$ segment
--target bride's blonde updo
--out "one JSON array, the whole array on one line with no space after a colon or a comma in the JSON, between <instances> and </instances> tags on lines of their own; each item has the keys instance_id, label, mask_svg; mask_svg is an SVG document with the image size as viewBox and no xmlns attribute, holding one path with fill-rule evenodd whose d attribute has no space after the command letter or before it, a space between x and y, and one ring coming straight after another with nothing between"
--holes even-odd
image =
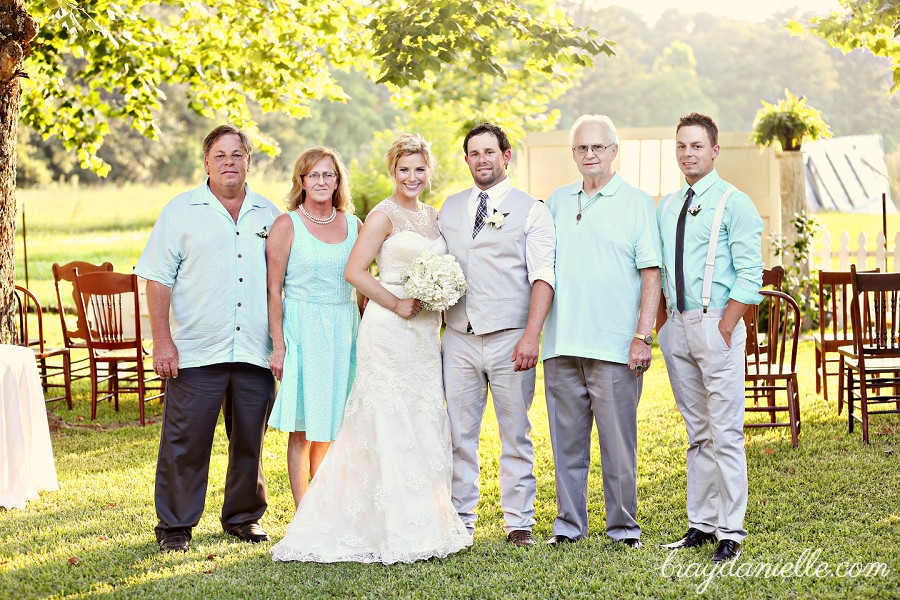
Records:
<instances>
[{"instance_id":1,"label":"bride's blonde updo","mask_svg":"<svg viewBox=\"0 0 900 600\"><path fill-rule=\"evenodd\" d=\"M426 164L427 174L430 180L434 172L436 165L436 160L431 151L430 146L420 134L403 133L395 140L385 156L389 176L393 179L395 175L394 171L400 158L414 154L421 154Z\"/></svg>"}]
</instances>

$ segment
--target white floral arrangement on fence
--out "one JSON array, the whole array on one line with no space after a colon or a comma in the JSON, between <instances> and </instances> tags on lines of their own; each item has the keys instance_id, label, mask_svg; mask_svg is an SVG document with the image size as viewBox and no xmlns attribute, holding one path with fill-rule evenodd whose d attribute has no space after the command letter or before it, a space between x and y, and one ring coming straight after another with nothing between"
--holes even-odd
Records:
<instances>
[{"instance_id":1,"label":"white floral arrangement on fence","mask_svg":"<svg viewBox=\"0 0 900 600\"><path fill-rule=\"evenodd\" d=\"M454 305L465 293L468 287L460 265L452 255L448 254L438 255L427 250L408 263L402 277L405 292L412 298L419 299L427 310L442 311Z\"/></svg>"}]
</instances>

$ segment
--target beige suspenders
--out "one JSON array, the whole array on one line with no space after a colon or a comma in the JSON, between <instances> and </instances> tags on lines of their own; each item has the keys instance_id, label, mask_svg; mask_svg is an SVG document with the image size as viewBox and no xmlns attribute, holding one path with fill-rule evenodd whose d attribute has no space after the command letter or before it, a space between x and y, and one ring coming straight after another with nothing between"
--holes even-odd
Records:
<instances>
[{"instance_id":1,"label":"beige suspenders","mask_svg":"<svg viewBox=\"0 0 900 600\"><path fill-rule=\"evenodd\" d=\"M713 221L707 251L702 288L702 300L703 312L706 313L711 300L711 293L716 251L720 230L725 208L732 194L736 189L732 184L724 193L717 207ZM677 195L673 192L665 198L660 214L660 224L662 223L671 202ZM663 260L662 274L664 295L669 300L668 278Z\"/></svg>"}]
</instances>

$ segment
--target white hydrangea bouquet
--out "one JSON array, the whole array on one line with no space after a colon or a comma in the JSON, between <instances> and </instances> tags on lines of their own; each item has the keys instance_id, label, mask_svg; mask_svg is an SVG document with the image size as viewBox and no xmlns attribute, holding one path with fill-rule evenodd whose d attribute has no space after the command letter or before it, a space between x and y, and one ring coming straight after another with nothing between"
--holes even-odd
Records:
<instances>
[{"instance_id":1,"label":"white hydrangea bouquet","mask_svg":"<svg viewBox=\"0 0 900 600\"><path fill-rule=\"evenodd\" d=\"M410 262L404 272L402 278L405 292L412 298L419 299L427 310L438 311L445 310L456 303L465 293L468 287L462 270L455 258L449 254L438 255L431 252L425 251Z\"/></svg>"}]
</instances>

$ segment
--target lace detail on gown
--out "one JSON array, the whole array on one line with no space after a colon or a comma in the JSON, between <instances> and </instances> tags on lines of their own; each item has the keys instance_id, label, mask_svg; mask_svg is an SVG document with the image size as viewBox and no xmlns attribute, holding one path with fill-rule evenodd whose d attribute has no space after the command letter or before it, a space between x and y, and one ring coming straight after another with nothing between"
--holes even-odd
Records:
<instances>
[{"instance_id":1,"label":"lace detail on gown","mask_svg":"<svg viewBox=\"0 0 900 600\"><path fill-rule=\"evenodd\" d=\"M438 213L434 207L422 203L421 210L409 210L400 206L390 199L385 199L374 207L372 211L384 212L392 222L393 228L391 237L402 231L410 231L415 232L431 240L435 240L440 236L440 232L437 220Z\"/></svg>"},{"instance_id":2,"label":"lace detail on gown","mask_svg":"<svg viewBox=\"0 0 900 600\"><path fill-rule=\"evenodd\" d=\"M357 367L355 381L346 405L343 426L301 503L284 539L272 548L273 559L286 561L392 563L446 556L471 545L471 538L452 505L450 492L452 461L448 419L444 402L439 335L441 313L423 310L414 319L405 320L374 302L368 304L357 337ZM408 262L424 251L446 254L446 245L437 228L437 213L431 206L420 212L406 211L387 199L374 208L388 214L395 228L376 256L383 285L400 298L407 297L397 278Z\"/></svg>"}]
</instances>

